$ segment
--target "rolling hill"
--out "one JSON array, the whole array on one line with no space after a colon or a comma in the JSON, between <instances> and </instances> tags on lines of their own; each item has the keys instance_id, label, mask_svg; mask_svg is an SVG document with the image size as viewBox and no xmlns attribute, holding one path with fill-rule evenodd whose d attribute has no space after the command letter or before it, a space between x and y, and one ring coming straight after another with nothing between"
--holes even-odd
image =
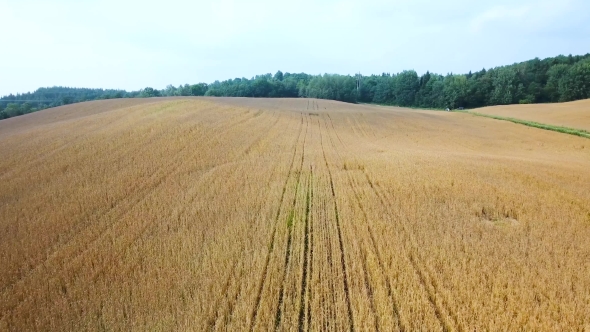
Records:
<instances>
[{"instance_id":1,"label":"rolling hill","mask_svg":"<svg viewBox=\"0 0 590 332\"><path fill-rule=\"evenodd\" d=\"M351 104L324 100L178 97L97 101L59 107L0 121L0 250L0 330L340 330L429 331L508 330L586 330L590 328L590 140L468 114ZM490 108L488 112L585 128L589 121L566 122L559 105L543 105L538 113L528 106ZM565 105L575 111L587 106L586 101Z\"/></svg>"}]
</instances>

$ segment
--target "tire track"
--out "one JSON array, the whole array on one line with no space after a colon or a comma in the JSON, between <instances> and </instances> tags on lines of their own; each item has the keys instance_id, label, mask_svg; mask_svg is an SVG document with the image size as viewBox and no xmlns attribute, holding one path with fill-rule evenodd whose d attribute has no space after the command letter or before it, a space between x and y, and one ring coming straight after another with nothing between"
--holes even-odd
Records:
<instances>
[{"instance_id":1,"label":"tire track","mask_svg":"<svg viewBox=\"0 0 590 332\"><path fill-rule=\"evenodd\" d=\"M270 262L270 258L274 250L276 233L279 217L281 212L287 186L289 180L293 171L293 167L297 151L297 146L300 140L301 134L303 130L303 114L301 114L301 119L298 137L295 143L295 147L287 176L284 183L279 204L276 215L272 233L266 260L265 263L254 307L251 317L250 326L249 331L253 331L254 329L258 313L260 306L262 293L267 277L268 271L268 267ZM303 147L305 143L304 140Z\"/></svg>"},{"instance_id":2,"label":"tire track","mask_svg":"<svg viewBox=\"0 0 590 332\"><path fill-rule=\"evenodd\" d=\"M305 146L309 124L309 116L306 116L306 129L302 149L302 153L296 186L290 212L287 220L288 236L287 245L285 253L285 259L283 276L279 293L279 297L275 317L275 331L279 329L282 318L282 307L284 299L284 291L288 269L290 263L292 246L292 241L293 223L295 215L297 196L299 190L305 155Z\"/></svg>"},{"instance_id":3,"label":"tire track","mask_svg":"<svg viewBox=\"0 0 590 332\"><path fill-rule=\"evenodd\" d=\"M448 324L444 318L443 310L440 307L436 302L434 293L436 293L436 287L430 283L434 290L431 290L426 281L425 275L412 255L406 252L406 256L410 262L412 267L418 278L422 287L426 292L429 301L432 306L432 308L439 323L444 331L451 331L455 330ZM368 183L379 199L382 206L385 210L390 211L389 206L375 187L367 174L366 170L363 170ZM401 224L402 228L406 234L410 236L411 243L414 243L414 238L411 232L409 232L405 225ZM458 330L462 330L455 315L453 313L448 315L453 318ZM369 233L374 246L377 248L375 238L371 228ZM400 330L407 330L402 324L400 316L398 315ZM333 147L341 160L342 158L336 149L332 140ZM399 313L399 308L396 304L393 310ZM447 312L451 313L452 311L444 305ZM389 285L388 294L392 289L390 284ZM391 291L391 298L394 299L393 291ZM363 212L366 219L367 217L366 213L363 208ZM357 201L359 200L355 190L355 194ZM337 131L334 131L338 136ZM386 280L390 280L387 277ZM351 184L353 188L355 187Z\"/></svg>"},{"instance_id":4,"label":"tire track","mask_svg":"<svg viewBox=\"0 0 590 332\"><path fill-rule=\"evenodd\" d=\"M223 299L221 296L216 299L214 306L216 308L214 312L215 312L215 316L208 319L207 320L207 330L213 330L215 326L216 322L219 317L219 308ZM233 264L229 274L224 283L224 285L222 288L221 294L226 294L231 282L231 280L238 264L238 260L235 260Z\"/></svg>"},{"instance_id":5,"label":"tire track","mask_svg":"<svg viewBox=\"0 0 590 332\"><path fill-rule=\"evenodd\" d=\"M334 258L332 244L331 245L329 230L325 222L320 224L322 240L326 247L327 262L329 263L329 269L331 274L333 275L334 269ZM322 303L336 303L336 294L333 280L331 278L327 280L329 289L328 295L321 293L323 299ZM323 317L327 317L326 323L335 322L337 318L335 310L333 306L324 307L324 309L328 311ZM330 330L330 326L328 324L325 329L326 330Z\"/></svg>"},{"instance_id":6,"label":"tire track","mask_svg":"<svg viewBox=\"0 0 590 332\"><path fill-rule=\"evenodd\" d=\"M439 323L444 331L463 330L460 325L456 316L443 301L443 306L455 323L456 329L454 329L448 324L444 318L443 310L436 302L436 287L431 283L426 282L426 279L424 273L411 253L405 253L412 267L418 278L422 287L425 291L428 299L432 306L432 308ZM364 173L368 183L379 199L380 202L385 211L388 211L385 199L381 195L370 179L366 171L363 168L363 173ZM403 230L410 238L411 243L414 244L414 239L413 234L409 231L405 225L401 224ZM373 233L371 229L370 234L372 241L376 248L376 243ZM407 330L402 324L400 316L398 315L400 326L400 330ZM342 159L335 146L333 146L340 159ZM394 311L399 312L399 306L396 305ZM357 201L359 200L355 190L355 194ZM391 298L394 299L393 292L391 292ZM363 212L366 218L366 213L363 208ZM390 284L387 288L392 289ZM333 127L332 119L329 117ZM338 137L337 131L334 130L334 131ZM428 284L432 285L428 288Z\"/></svg>"},{"instance_id":7,"label":"tire track","mask_svg":"<svg viewBox=\"0 0 590 332\"><path fill-rule=\"evenodd\" d=\"M308 283L307 276L308 278L308 263L310 260L310 250L309 246L310 238L310 216L312 196L313 178L313 168L310 164L310 173L308 183L308 188L306 198L306 212L304 226L304 258L302 270L301 289L299 310L298 329L302 332L304 328L306 294L309 296ZM310 312L308 309L308 321L310 320ZM309 309L309 300L308 302L308 307Z\"/></svg>"},{"instance_id":8,"label":"tire track","mask_svg":"<svg viewBox=\"0 0 590 332\"><path fill-rule=\"evenodd\" d=\"M408 329L402 323L400 315L399 304L393 293L390 281L386 273L379 249L376 243L373 230L368 220L368 215L361 203L359 195L354 185L350 174L347 174L348 179L358 205L362 212L368 229L371 242L371 246L376 255L381 274L386 283L387 294L392 306L392 314L396 319L399 330L403 332ZM324 118L324 124L334 151L335 150L341 161L342 159L329 132L329 129L327 123ZM365 280L367 280L366 267L366 263L363 259L363 264L365 268ZM368 290L371 285L366 285ZM334 129L333 124L332 127ZM370 293L372 293L371 289Z\"/></svg>"},{"instance_id":9,"label":"tire track","mask_svg":"<svg viewBox=\"0 0 590 332\"><path fill-rule=\"evenodd\" d=\"M334 126L333 121L329 113L327 113L327 117L329 118L331 126L333 130L333 131L336 135L342 146L343 145L344 145L341 138L340 137L337 130L336 130ZM335 151L337 151L336 149Z\"/></svg>"},{"instance_id":10,"label":"tire track","mask_svg":"<svg viewBox=\"0 0 590 332\"><path fill-rule=\"evenodd\" d=\"M371 241L371 246L377 258L380 272L385 281L387 293L388 297L391 302L392 308L392 314L396 319L399 330L403 332L408 329L402 323L400 315L399 304L394 295L392 289L391 284L385 270L382 258L378 247L375 240L373 228L370 225L367 213L361 203L360 198L357 192L352 183L350 176L349 177L349 182L354 193L355 198L360 209L362 211L369 234L369 237ZM365 279L368 277L366 273L366 265L365 258L363 258L363 265L365 269Z\"/></svg>"},{"instance_id":11,"label":"tire track","mask_svg":"<svg viewBox=\"0 0 590 332\"><path fill-rule=\"evenodd\" d=\"M309 260L309 280L307 286L308 290L307 291L307 329L309 332L311 325L311 319L312 315L311 306L311 290L309 285L313 276L313 269L314 247L314 233L313 220L310 215L309 223L310 221L309 230L310 241ZM310 196L311 194L310 202L311 206L310 207L310 211L313 206L313 198L314 194L313 187L313 168L312 170L312 179L310 185Z\"/></svg>"},{"instance_id":12,"label":"tire track","mask_svg":"<svg viewBox=\"0 0 590 332\"><path fill-rule=\"evenodd\" d=\"M392 302L392 310L397 317L398 325L400 331L405 331L409 329L404 326L400 315L400 311L389 280L386 276L382 258L377 246L373 229L368 222L368 216L360 201L360 198L355 188L349 174L349 183L353 189L357 203L363 214L367 224L372 245L377 257L381 271L385 278L388 296ZM455 329L448 325L444 318L444 314L435 299L436 287L430 282L431 287L428 287L424 273L416 261L412 254L406 253L413 269L420 281L421 285L426 292L428 299L432 306L436 317L444 331L451 331ZM387 211L387 205L384 198L380 194L373 184L365 170L363 170L363 174L365 175L367 182L378 198L383 208ZM456 317L445 303L444 305L445 309L453 319L458 330L463 331ZM410 236L413 244L413 236L408 231L404 224L401 228ZM332 140L333 148L337 151ZM432 286L433 290L430 289Z\"/></svg>"},{"instance_id":13,"label":"tire track","mask_svg":"<svg viewBox=\"0 0 590 332\"><path fill-rule=\"evenodd\" d=\"M441 297L442 307L436 302L436 294L439 293L431 275L421 267L413 253L406 254L427 295L428 299L432 306L435 312L435 314L444 331L452 331L456 330L460 331L464 331L464 329L458 320L456 313L452 310L442 295ZM368 183L375 193L384 209L387 210L387 205L384 196L388 194L381 194L378 189L374 185L366 171L363 171ZM410 242L414 248L415 239L413 234L402 222L401 224L402 228L406 234L408 234L410 238ZM451 326L443 317L448 316L452 319L454 326Z\"/></svg>"},{"instance_id":14,"label":"tire track","mask_svg":"<svg viewBox=\"0 0 590 332\"><path fill-rule=\"evenodd\" d=\"M344 247L342 237L341 227L340 223L340 219L338 211L337 201L334 187L333 178L326 156L323 141L323 137L320 130L320 142L321 144L323 157L327 168L330 182L330 186L332 195L334 202L334 208L336 223L338 239L340 251L340 260L343 273L343 279L345 295L348 313L349 323L349 330L354 332L354 321L353 314L349 292L350 292L349 288L348 275L346 267Z\"/></svg>"},{"instance_id":15,"label":"tire track","mask_svg":"<svg viewBox=\"0 0 590 332\"><path fill-rule=\"evenodd\" d=\"M374 292L372 287L370 281L366 264L366 253L364 247L361 251L362 258L362 262L364 278L364 285L370 301L370 307L373 314L374 320L374 327L376 331L379 331L378 314L377 312L373 294ZM355 195L357 203L364 215L365 219L365 223L369 228L368 218L366 213L360 202L359 197L353 184L351 179L350 174L347 173L347 177L352 190ZM324 126L330 140L332 147L338 156L341 161L343 161L339 154L334 143L330 134L325 117L324 120ZM378 258L381 269L381 273L384 279L387 280L387 278L382 268L380 258ZM398 323L399 328L399 314L397 310L394 310L394 315ZM353 225L355 232L359 230L354 222ZM395 303L390 295L390 299L395 307ZM318 119L318 125L321 129L320 121ZM372 250L376 251L374 245Z\"/></svg>"},{"instance_id":16,"label":"tire track","mask_svg":"<svg viewBox=\"0 0 590 332\"><path fill-rule=\"evenodd\" d=\"M230 301L228 305L229 306L228 311L226 322L232 321L234 312L235 306L241 294L242 290L243 283L239 281L238 286L238 288L235 293L233 297L233 301ZM267 187L270 186L270 182L271 182L274 175L275 174L279 164L275 164L267 185ZM240 269L240 274L236 280L241 280L244 272L243 268L241 271ZM258 214L262 209L262 204L258 210ZM268 197L269 195L265 196L267 197L266 201L268 201ZM280 113L278 116L280 119ZM243 246L242 249L243 251Z\"/></svg>"},{"instance_id":17,"label":"tire track","mask_svg":"<svg viewBox=\"0 0 590 332\"><path fill-rule=\"evenodd\" d=\"M210 317L207 321L207 330L213 330L219 317L221 316L220 309L222 302L225 298L221 296L217 298L214 306L215 317ZM226 279L221 293L226 295L232 280L241 280L244 270L240 268L240 273L238 277L234 278L238 260L233 263L231 270ZM228 303L229 318L233 315L233 309L241 291L241 287L243 283L239 282L238 287L233 297L233 300ZM268 179L266 188L267 186L268 188L278 168L279 164L277 162L274 166ZM247 148L245 154L249 154L253 145L261 140L257 140ZM262 203L257 210L256 215L258 215L263 207ZM271 127L274 127L280 119L280 115L278 115L277 119ZM239 252L243 252L244 247L243 244L239 251ZM268 198L264 201L267 201L270 195L269 191L266 196ZM270 132L270 130L264 132Z\"/></svg>"},{"instance_id":18,"label":"tire track","mask_svg":"<svg viewBox=\"0 0 590 332\"><path fill-rule=\"evenodd\" d=\"M368 270L366 263L367 262L366 253L366 249L362 248L361 251L361 258L363 270L364 278L364 285L366 290L368 294L370 307L371 311L373 314L375 331L380 331L379 327L378 316L374 299L374 292L369 279Z\"/></svg>"}]
</instances>

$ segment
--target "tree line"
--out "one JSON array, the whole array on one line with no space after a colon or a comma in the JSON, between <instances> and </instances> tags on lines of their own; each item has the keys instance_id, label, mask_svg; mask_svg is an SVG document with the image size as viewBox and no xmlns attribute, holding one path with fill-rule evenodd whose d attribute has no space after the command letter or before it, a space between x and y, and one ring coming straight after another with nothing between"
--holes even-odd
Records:
<instances>
[{"instance_id":1,"label":"tree line","mask_svg":"<svg viewBox=\"0 0 590 332\"><path fill-rule=\"evenodd\" d=\"M172 96L283 97L305 97L336 100L353 103L370 103L423 108L472 108L495 105L561 102L590 98L590 54L578 56L558 56L541 60L537 58L527 61L466 74L451 74L443 75L427 72L420 76L413 70L407 70L396 74L384 73L380 75L356 76L332 74L312 75L301 73L282 73L259 75L250 79L240 78L191 85L187 84L176 87L172 85L160 90L149 87L136 91L68 88L64 87L41 88L32 93L11 95L0 98L0 119L28 113L47 108L85 101L101 99Z\"/></svg>"},{"instance_id":2,"label":"tree line","mask_svg":"<svg viewBox=\"0 0 590 332\"><path fill-rule=\"evenodd\" d=\"M11 94L0 98L0 119L2 119L25 114L48 108L92 100L130 97L134 96L123 90L109 90L81 88L57 87L50 87L48 88L40 88L33 92L14 95Z\"/></svg>"}]
</instances>

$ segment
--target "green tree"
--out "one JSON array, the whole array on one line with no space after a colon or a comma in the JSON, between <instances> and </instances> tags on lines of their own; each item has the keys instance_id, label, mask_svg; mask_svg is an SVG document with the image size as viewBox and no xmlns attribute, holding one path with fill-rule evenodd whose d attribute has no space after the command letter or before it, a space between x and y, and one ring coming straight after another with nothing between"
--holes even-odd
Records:
<instances>
[{"instance_id":1,"label":"green tree","mask_svg":"<svg viewBox=\"0 0 590 332\"><path fill-rule=\"evenodd\" d=\"M381 104L394 103L393 84L393 80L390 76L386 76L382 75L381 77L378 77L377 82L374 89L374 95L373 102Z\"/></svg>"},{"instance_id":2,"label":"green tree","mask_svg":"<svg viewBox=\"0 0 590 332\"><path fill-rule=\"evenodd\" d=\"M569 67L566 73L560 78L558 86L559 96L559 101L570 101L580 99L590 98L590 60L579 62Z\"/></svg>"},{"instance_id":3,"label":"green tree","mask_svg":"<svg viewBox=\"0 0 590 332\"><path fill-rule=\"evenodd\" d=\"M20 110L22 114L26 114L31 112L32 110L32 105L30 103L26 102L21 105L20 106Z\"/></svg>"},{"instance_id":4,"label":"green tree","mask_svg":"<svg viewBox=\"0 0 590 332\"><path fill-rule=\"evenodd\" d=\"M362 77L359 92L359 101L368 103L374 101L375 92L376 86L378 82L378 76L373 75L366 77Z\"/></svg>"},{"instance_id":5,"label":"green tree","mask_svg":"<svg viewBox=\"0 0 590 332\"><path fill-rule=\"evenodd\" d=\"M191 94L193 96L204 96L207 91L207 84L203 83L198 83L200 84L195 84L190 86Z\"/></svg>"},{"instance_id":6,"label":"green tree","mask_svg":"<svg viewBox=\"0 0 590 332\"><path fill-rule=\"evenodd\" d=\"M23 114L20 107L17 103L9 103L3 112L5 113L7 117L13 117L18 116Z\"/></svg>"},{"instance_id":7,"label":"green tree","mask_svg":"<svg viewBox=\"0 0 590 332\"><path fill-rule=\"evenodd\" d=\"M556 102L560 100L560 91L563 92L564 88L559 86L564 84L564 79L568 71L568 64L561 63L552 66L547 72L547 82L545 88L546 93L548 97L550 102Z\"/></svg>"},{"instance_id":8,"label":"green tree","mask_svg":"<svg viewBox=\"0 0 590 332\"><path fill-rule=\"evenodd\" d=\"M145 87L139 94L139 96L143 98L156 97L160 96L160 92L150 87Z\"/></svg>"},{"instance_id":9,"label":"green tree","mask_svg":"<svg viewBox=\"0 0 590 332\"><path fill-rule=\"evenodd\" d=\"M61 99L61 103L62 105L66 105L70 104L74 102L74 98L71 96L63 96Z\"/></svg>"},{"instance_id":10,"label":"green tree","mask_svg":"<svg viewBox=\"0 0 590 332\"><path fill-rule=\"evenodd\" d=\"M493 90L491 94L491 103L498 105L504 105L513 103L517 98L516 72L513 68L509 67L501 67L496 71L496 75L493 80Z\"/></svg>"},{"instance_id":11,"label":"green tree","mask_svg":"<svg viewBox=\"0 0 590 332\"><path fill-rule=\"evenodd\" d=\"M400 106L410 106L414 105L415 96L418 91L420 86L420 82L417 74L413 69L408 71L404 71L395 76L393 89L393 93L395 97L395 103Z\"/></svg>"},{"instance_id":12,"label":"green tree","mask_svg":"<svg viewBox=\"0 0 590 332\"><path fill-rule=\"evenodd\" d=\"M465 107L469 89L467 77L463 75L449 75L444 79L443 93L445 106L454 109L460 107Z\"/></svg>"},{"instance_id":13,"label":"green tree","mask_svg":"<svg viewBox=\"0 0 590 332\"><path fill-rule=\"evenodd\" d=\"M266 77L257 77L252 84L252 97L268 97L271 92L272 88L271 84Z\"/></svg>"},{"instance_id":14,"label":"green tree","mask_svg":"<svg viewBox=\"0 0 590 332\"><path fill-rule=\"evenodd\" d=\"M176 95L185 96L190 96L191 94L191 89L190 85L186 84L184 85L180 85L177 90Z\"/></svg>"},{"instance_id":15,"label":"green tree","mask_svg":"<svg viewBox=\"0 0 590 332\"><path fill-rule=\"evenodd\" d=\"M171 85L167 85L165 89L162 94L162 95L167 96L175 96L177 95L177 91L176 87L170 84Z\"/></svg>"}]
</instances>

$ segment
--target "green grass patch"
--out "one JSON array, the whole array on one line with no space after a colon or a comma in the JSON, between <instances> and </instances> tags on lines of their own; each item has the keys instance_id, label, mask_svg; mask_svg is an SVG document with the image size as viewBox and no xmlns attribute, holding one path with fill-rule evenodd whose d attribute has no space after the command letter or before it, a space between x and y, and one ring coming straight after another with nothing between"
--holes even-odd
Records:
<instances>
[{"instance_id":1,"label":"green grass patch","mask_svg":"<svg viewBox=\"0 0 590 332\"><path fill-rule=\"evenodd\" d=\"M567 127L557 126L524 120L508 117L504 117L486 114L476 112L464 111L460 111L456 110L452 112L460 112L494 119L513 122L513 123L525 125L531 127L563 133L577 136L586 138L590 138L590 132L580 129L576 129Z\"/></svg>"}]
</instances>

